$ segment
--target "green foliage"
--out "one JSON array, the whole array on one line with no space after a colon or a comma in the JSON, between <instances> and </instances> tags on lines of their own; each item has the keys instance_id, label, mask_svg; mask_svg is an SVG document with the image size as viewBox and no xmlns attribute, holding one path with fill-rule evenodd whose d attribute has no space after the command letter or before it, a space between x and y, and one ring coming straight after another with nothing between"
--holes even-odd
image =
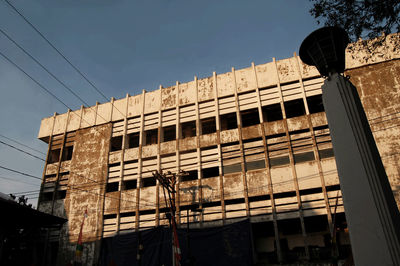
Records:
<instances>
[{"instance_id":1,"label":"green foliage","mask_svg":"<svg viewBox=\"0 0 400 266\"><path fill-rule=\"evenodd\" d=\"M313 3L313 7L309 10L312 16L317 19L318 25L322 22L327 26L332 26L336 25L345 29L348 33L352 41L355 41L361 37L370 39L378 37L383 33L388 34L394 31L400 32L400 0L316 0L309 0Z\"/></svg>"}]
</instances>

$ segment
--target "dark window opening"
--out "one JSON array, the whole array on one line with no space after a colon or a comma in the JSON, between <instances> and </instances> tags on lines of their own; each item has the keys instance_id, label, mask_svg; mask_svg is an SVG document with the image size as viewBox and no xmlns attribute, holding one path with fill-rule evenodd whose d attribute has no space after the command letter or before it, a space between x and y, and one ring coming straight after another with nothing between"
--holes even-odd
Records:
<instances>
[{"instance_id":1,"label":"dark window opening","mask_svg":"<svg viewBox=\"0 0 400 266\"><path fill-rule=\"evenodd\" d=\"M295 191L292 191L288 192L278 193L274 194L274 198L276 199L279 198L294 197L296 196L296 192Z\"/></svg>"},{"instance_id":2,"label":"dark window opening","mask_svg":"<svg viewBox=\"0 0 400 266\"><path fill-rule=\"evenodd\" d=\"M326 231L328 228L328 223L327 216L325 215L318 215L320 216L304 217L304 222L305 228L307 233L317 232Z\"/></svg>"},{"instance_id":3,"label":"dark window opening","mask_svg":"<svg viewBox=\"0 0 400 266\"><path fill-rule=\"evenodd\" d=\"M72 160L70 159L72 159L73 147L74 146L66 146L68 147L64 147L63 152L62 161Z\"/></svg>"},{"instance_id":4,"label":"dark window opening","mask_svg":"<svg viewBox=\"0 0 400 266\"><path fill-rule=\"evenodd\" d=\"M334 185L330 186L326 186L326 190L327 192L340 190L340 185Z\"/></svg>"},{"instance_id":5,"label":"dark window opening","mask_svg":"<svg viewBox=\"0 0 400 266\"><path fill-rule=\"evenodd\" d=\"M103 220L110 219L114 219L118 216L115 214L105 214L107 215L103 215Z\"/></svg>"},{"instance_id":6,"label":"dark window opening","mask_svg":"<svg viewBox=\"0 0 400 266\"><path fill-rule=\"evenodd\" d=\"M202 178L206 178L215 177L219 176L219 167L210 167L212 168L208 168L202 169Z\"/></svg>"},{"instance_id":7,"label":"dark window opening","mask_svg":"<svg viewBox=\"0 0 400 266\"><path fill-rule=\"evenodd\" d=\"M56 149L54 150L50 150L48 159L48 163L54 163L59 161L60 151L60 149Z\"/></svg>"},{"instance_id":8,"label":"dark window opening","mask_svg":"<svg viewBox=\"0 0 400 266\"><path fill-rule=\"evenodd\" d=\"M196 122L194 121L189 121L191 122L182 123L181 126L181 130L183 140L185 138L192 137L196 136Z\"/></svg>"},{"instance_id":9,"label":"dark window opening","mask_svg":"<svg viewBox=\"0 0 400 266\"><path fill-rule=\"evenodd\" d=\"M53 197L53 192L44 192L46 193L42 193L42 198L41 196L42 201L52 201Z\"/></svg>"},{"instance_id":10,"label":"dark window opening","mask_svg":"<svg viewBox=\"0 0 400 266\"><path fill-rule=\"evenodd\" d=\"M156 179L153 177L148 177L146 178L142 178L141 182L142 186L140 187L147 187L156 186Z\"/></svg>"},{"instance_id":11,"label":"dark window opening","mask_svg":"<svg viewBox=\"0 0 400 266\"><path fill-rule=\"evenodd\" d=\"M314 188L302 190L298 191L300 192L300 195L306 195L320 193L322 192L322 188L320 187L318 188Z\"/></svg>"},{"instance_id":12,"label":"dark window opening","mask_svg":"<svg viewBox=\"0 0 400 266\"><path fill-rule=\"evenodd\" d=\"M324 125L320 126L314 127L314 131L324 130L329 129L328 125Z\"/></svg>"},{"instance_id":13,"label":"dark window opening","mask_svg":"<svg viewBox=\"0 0 400 266\"><path fill-rule=\"evenodd\" d=\"M164 127L163 130L163 142L171 141L176 139L176 126L174 125L172 126Z\"/></svg>"},{"instance_id":14,"label":"dark window opening","mask_svg":"<svg viewBox=\"0 0 400 266\"><path fill-rule=\"evenodd\" d=\"M235 165L231 165L223 166L223 173L226 174L238 172L241 172L242 170L241 164L233 164Z\"/></svg>"},{"instance_id":15,"label":"dark window opening","mask_svg":"<svg viewBox=\"0 0 400 266\"><path fill-rule=\"evenodd\" d=\"M311 161L315 160L314 153L315 152L307 152L303 153L300 153L292 155L294 156L294 161L295 163L299 163L304 162Z\"/></svg>"},{"instance_id":16,"label":"dark window opening","mask_svg":"<svg viewBox=\"0 0 400 266\"><path fill-rule=\"evenodd\" d=\"M108 166L109 168L119 166L120 164L120 162L116 162L118 163L109 164Z\"/></svg>"},{"instance_id":17,"label":"dark window opening","mask_svg":"<svg viewBox=\"0 0 400 266\"><path fill-rule=\"evenodd\" d=\"M264 237L269 237L267 236L273 237L274 235L274 226L273 222L260 222L258 223L251 223L251 226L253 231L253 235L257 238Z\"/></svg>"},{"instance_id":18,"label":"dark window opening","mask_svg":"<svg viewBox=\"0 0 400 266\"><path fill-rule=\"evenodd\" d=\"M243 198L238 198L240 199L235 199L225 200L225 205L229 205L236 204L245 203L245 199Z\"/></svg>"},{"instance_id":19,"label":"dark window opening","mask_svg":"<svg viewBox=\"0 0 400 266\"><path fill-rule=\"evenodd\" d=\"M111 183L107 183L106 188L106 192L113 192L118 191L119 187L119 182L115 182Z\"/></svg>"},{"instance_id":20,"label":"dark window opening","mask_svg":"<svg viewBox=\"0 0 400 266\"><path fill-rule=\"evenodd\" d=\"M297 218L293 219L278 220L278 228L279 232L283 232L281 233L285 235L299 234L302 232L300 219L295 219Z\"/></svg>"},{"instance_id":21,"label":"dark window opening","mask_svg":"<svg viewBox=\"0 0 400 266\"><path fill-rule=\"evenodd\" d=\"M59 190L58 192L57 190L56 198L59 199L65 199L66 195L66 190Z\"/></svg>"},{"instance_id":22,"label":"dark window opening","mask_svg":"<svg viewBox=\"0 0 400 266\"><path fill-rule=\"evenodd\" d=\"M271 158L269 159L270 165L270 167L273 167L282 165L286 165L290 163L290 161L289 156L281 156L279 157Z\"/></svg>"},{"instance_id":23,"label":"dark window opening","mask_svg":"<svg viewBox=\"0 0 400 266\"><path fill-rule=\"evenodd\" d=\"M215 133L216 131L216 122L215 117L211 117L213 118L209 118L201 120L201 126L202 134L208 134Z\"/></svg>"},{"instance_id":24,"label":"dark window opening","mask_svg":"<svg viewBox=\"0 0 400 266\"><path fill-rule=\"evenodd\" d=\"M49 179L57 177L56 176L56 174L51 174L49 175L45 175L45 179Z\"/></svg>"},{"instance_id":25,"label":"dark window opening","mask_svg":"<svg viewBox=\"0 0 400 266\"><path fill-rule=\"evenodd\" d=\"M221 202L219 201L215 201L217 202L203 202L202 205L203 208L214 207L221 206Z\"/></svg>"},{"instance_id":26,"label":"dark window opening","mask_svg":"<svg viewBox=\"0 0 400 266\"><path fill-rule=\"evenodd\" d=\"M310 132L309 128L305 128L307 129L302 129L298 130L290 131L290 135L301 134L305 133Z\"/></svg>"},{"instance_id":27,"label":"dark window opening","mask_svg":"<svg viewBox=\"0 0 400 266\"><path fill-rule=\"evenodd\" d=\"M303 99L297 99L295 100L284 102L284 105L286 113L286 117L289 118L305 115L305 109Z\"/></svg>"},{"instance_id":28,"label":"dark window opening","mask_svg":"<svg viewBox=\"0 0 400 266\"><path fill-rule=\"evenodd\" d=\"M321 160L322 159L327 158L334 157L334 153L333 148L327 148L329 149L325 149L319 150L319 155Z\"/></svg>"},{"instance_id":29,"label":"dark window opening","mask_svg":"<svg viewBox=\"0 0 400 266\"><path fill-rule=\"evenodd\" d=\"M124 191L125 190L129 190L138 188L137 187L137 181L136 179L134 180L127 180L123 182Z\"/></svg>"},{"instance_id":30,"label":"dark window opening","mask_svg":"<svg viewBox=\"0 0 400 266\"><path fill-rule=\"evenodd\" d=\"M157 144L158 136L158 130L156 129L152 129L154 130L149 130L145 132L146 140L146 144L144 145L148 145Z\"/></svg>"},{"instance_id":31,"label":"dark window opening","mask_svg":"<svg viewBox=\"0 0 400 266\"><path fill-rule=\"evenodd\" d=\"M269 200L270 198L270 196L268 195L263 195L259 196L255 196L247 198L249 199L249 202L254 202L258 201Z\"/></svg>"},{"instance_id":32,"label":"dark window opening","mask_svg":"<svg viewBox=\"0 0 400 266\"><path fill-rule=\"evenodd\" d=\"M223 143L222 142L221 147L225 147L237 145L239 144L239 141L234 141L236 142Z\"/></svg>"},{"instance_id":33,"label":"dark window opening","mask_svg":"<svg viewBox=\"0 0 400 266\"><path fill-rule=\"evenodd\" d=\"M155 209L151 209L153 210L139 210L139 215L142 215L155 214Z\"/></svg>"},{"instance_id":34,"label":"dark window opening","mask_svg":"<svg viewBox=\"0 0 400 266\"><path fill-rule=\"evenodd\" d=\"M237 124L237 117L236 113L228 113L230 114L225 114L220 116L221 130L226 130L235 129L238 127Z\"/></svg>"},{"instance_id":35,"label":"dark window opening","mask_svg":"<svg viewBox=\"0 0 400 266\"><path fill-rule=\"evenodd\" d=\"M181 212L182 211L193 210L198 210L199 208L199 204L192 204L190 205L184 205L180 207Z\"/></svg>"},{"instance_id":36,"label":"dark window opening","mask_svg":"<svg viewBox=\"0 0 400 266\"><path fill-rule=\"evenodd\" d=\"M136 216L136 212L132 211L134 212L126 212L120 213L120 216L121 218L128 217Z\"/></svg>"},{"instance_id":37,"label":"dark window opening","mask_svg":"<svg viewBox=\"0 0 400 266\"><path fill-rule=\"evenodd\" d=\"M314 95L316 96L311 96L306 98L310 114L314 113L323 112L324 110L324 108L322 100L322 95Z\"/></svg>"},{"instance_id":38,"label":"dark window opening","mask_svg":"<svg viewBox=\"0 0 400 266\"><path fill-rule=\"evenodd\" d=\"M62 172L64 173L59 173L60 179L61 180L68 180L69 176L70 173L68 172Z\"/></svg>"},{"instance_id":39,"label":"dark window opening","mask_svg":"<svg viewBox=\"0 0 400 266\"><path fill-rule=\"evenodd\" d=\"M122 136L118 136L116 137L112 137L111 140L111 151L117 151L122 149L122 141L123 137Z\"/></svg>"},{"instance_id":40,"label":"dark window opening","mask_svg":"<svg viewBox=\"0 0 400 266\"><path fill-rule=\"evenodd\" d=\"M215 149L218 147L216 146L207 146L209 147L205 147L201 148L202 153L203 152L209 150Z\"/></svg>"},{"instance_id":41,"label":"dark window opening","mask_svg":"<svg viewBox=\"0 0 400 266\"><path fill-rule=\"evenodd\" d=\"M258 111L257 109L252 109L248 110L240 112L242 124L242 127L246 127L256 125L260 123Z\"/></svg>"},{"instance_id":42,"label":"dark window opening","mask_svg":"<svg viewBox=\"0 0 400 266\"><path fill-rule=\"evenodd\" d=\"M246 168L248 171L251 170L261 169L265 168L265 160L258 160L256 161L246 162Z\"/></svg>"},{"instance_id":43,"label":"dark window opening","mask_svg":"<svg viewBox=\"0 0 400 266\"><path fill-rule=\"evenodd\" d=\"M263 106L262 109L264 122L270 122L280 120L284 119L283 118L281 107L282 106L278 103L276 104L269 105L267 106Z\"/></svg>"},{"instance_id":44,"label":"dark window opening","mask_svg":"<svg viewBox=\"0 0 400 266\"><path fill-rule=\"evenodd\" d=\"M134 148L139 147L139 142L140 134L138 133L132 133L127 135L128 141L128 148Z\"/></svg>"},{"instance_id":45,"label":"dark window opening","mask_svg":"<svg viewBox=\"0 0 400 266\"><path fill-rule=\"evenodd\" d=\"M198 171L196 170L192 170L190 171L186 171L186 174L182 176L181 177L181 182L196 180L198 179Z\"/></svg>"},{"instance_id":46,"label":"dark window opening","mask_svg":"<svg viewBox=\"0 0 400 266\"><path fill-rule=\"evenodd\" d=\"M271 135L266 136L266 139L270 139L284 137L286 136L286 133L281 133L277 134Z\"/></svg>"}]
</instances>

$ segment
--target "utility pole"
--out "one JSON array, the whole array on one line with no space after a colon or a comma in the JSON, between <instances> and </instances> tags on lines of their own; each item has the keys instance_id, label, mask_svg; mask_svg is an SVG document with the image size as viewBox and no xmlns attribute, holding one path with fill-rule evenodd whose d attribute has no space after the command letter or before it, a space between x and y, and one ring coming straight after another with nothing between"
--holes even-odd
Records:
<instances>
[{"instance_id":1,"label":"utility pole","mask_svg":"<svg viewBox=\"0 0 400 266\"><path fill-rule=\"evenodd\" d=\"M168 201L169 203L169 214L167 211L166 213L172 233L173 259L173 266L180 266L181 254L179 244L175 214L176 214L175 197L176 193L175 186L177 181L177 177L188 174L181 170L179 174L172 173L169 171L165 173L161 170L160 172L156 171L153 172L153 176L159 181L163 188L164 198L166 207L168 207ZM167 202L166 191L168 195L168 200Z\"/></svg>"}]
</instances>

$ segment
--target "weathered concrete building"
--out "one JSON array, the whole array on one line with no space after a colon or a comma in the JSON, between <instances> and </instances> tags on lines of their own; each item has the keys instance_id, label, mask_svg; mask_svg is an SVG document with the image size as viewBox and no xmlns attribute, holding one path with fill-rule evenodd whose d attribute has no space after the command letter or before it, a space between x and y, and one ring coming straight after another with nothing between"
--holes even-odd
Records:
<instances>
[{"instance_id":1,"label":"weathered concrete building","mask_svg":"<svg viewBox=\"0 0 400 266\"><path fill-rule=\"evenodd\" d=\"M330 250L330 233L334 226L339 228L340 246L349 246L339 182L329 131L321 99L321 87L323 80L317 70L302 63L298 56L245 68L202 78L149 92L103 103L43 119L38 138L49 144L47 159L44 169L42 190L38 205L39 209L68 219L68 223L61 232L59 261L69 261L74 256L74 244L77 240L84 211L89 210L82 236L85 243L84 260L88 263L95 263L100 239L125 231L167 225L166 210L162 188L152 174L154 170L178 173L181 169L189 173L179 179L176 189L177 220L179 224L186 224L188 209L191 227L219 226L247 218L252 222L255 251L259 260L267 256L270 261L293 254L298 258L312 258L323 249ZM360 42L349 45L346 56L346 73L358 89L397 201L400 207L400 141L399 132L400 106L400 34L387 36L382 46L371 54ZM192 207L198 207L202 212L191 213Z\"/></svg>"}]
</instances>

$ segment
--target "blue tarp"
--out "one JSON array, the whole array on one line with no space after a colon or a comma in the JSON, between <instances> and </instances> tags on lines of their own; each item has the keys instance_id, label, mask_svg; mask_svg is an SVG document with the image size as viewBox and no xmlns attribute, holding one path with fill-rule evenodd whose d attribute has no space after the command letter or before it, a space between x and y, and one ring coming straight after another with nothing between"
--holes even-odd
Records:
<instances>
[{"instance_id":1,"label":"blue tarp","mask_svg":"<svg viewBox=\"0 0 400 266\"><path fill-rule=\"evenodd\" d=\"M235 223L220 227L197 229L191 229L189 233L190 253L192 257L192 264L188 260L189 253L187 243L187 233L186 229L178 229L178 235L182 256L181 265L252 265L253 261L251 230L249 219L241 222ZM141 265L168 266L172 265L172 257L171 232L169 228L161 227L156 228L140 232L140 237L143 248L141 259ZM123 234L108 238L103 239L100 265L114 265L118 266L133 265L138 265L137 253L139 233L133 233Z\"/></svg>"}]
</instances>

